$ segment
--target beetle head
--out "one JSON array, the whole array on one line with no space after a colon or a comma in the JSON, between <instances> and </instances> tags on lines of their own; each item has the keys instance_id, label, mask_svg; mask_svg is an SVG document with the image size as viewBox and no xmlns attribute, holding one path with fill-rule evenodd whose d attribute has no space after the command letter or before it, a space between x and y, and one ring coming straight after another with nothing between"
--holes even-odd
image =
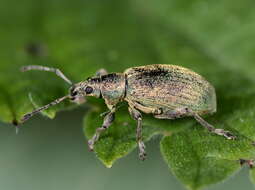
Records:
<instances>
[{"instance_id":1,"label":"beetle head","mask_svg":"<svg viewBox=\"0 0 255 190\"><path fill-rule=\"evenodd\" d=\"M86 80L86 81L78 83L74 85L70 88L70 99L75 102L78 103L82 103L85 96L91 96L98 97L98 99L101 95L100 86L100 82L92 78L90 78Z\"/></svg>"}]
</instances>

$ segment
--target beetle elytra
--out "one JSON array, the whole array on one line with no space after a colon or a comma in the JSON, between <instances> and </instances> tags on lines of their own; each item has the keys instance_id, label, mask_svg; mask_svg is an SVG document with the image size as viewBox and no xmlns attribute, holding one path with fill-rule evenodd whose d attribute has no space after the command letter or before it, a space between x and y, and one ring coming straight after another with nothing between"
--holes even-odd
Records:
<instances>
[{"instance_id":1,"label":"beetle elytra","mask_svg":"<svg viewBox=\"0 0 255 190\"><path fill-rule=\"evenodd\" d=\"M92 96L104 99L109 111L104 118L102 126L96 130L95 134L88 142L89 148L93 151L94 144L99 138L100 134L108 128L114 120L117 104L122 101L128 102L128 109L133 119L137 121L137 126L136 137L139 150L139 156L143 161L146 157L145 146L142 140L142 116L141 112L148 114L152 114L155 118L162 119L173 119L185 117L193 117L203 126L211 132L225 137L228 139L236 139L231 133L222 129L217 129L203 119L200 115L216 113L216 96L214 87L200 75L186 68L174 65L166 65L156 64L154 65L149 65L129 68L122 73L112 73L108 74L103 68L93 77L81 82L74 84L58 69L35 65L26 66L22 67L21 71L36 70L49 71L55 73L71 85L70 94L55 100L54 101L27 114L22 118L21 122L24 122L36 114L48 108L61 102L67 98L77 103L81 103L85 96Z\"/></svg>"}]
</instances>

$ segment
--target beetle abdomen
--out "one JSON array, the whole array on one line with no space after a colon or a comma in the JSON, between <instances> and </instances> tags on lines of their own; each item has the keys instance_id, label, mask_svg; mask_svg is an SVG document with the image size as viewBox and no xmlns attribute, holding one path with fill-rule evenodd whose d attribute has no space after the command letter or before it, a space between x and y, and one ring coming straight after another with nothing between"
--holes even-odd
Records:
<instances>
[{"instance_id":1,"label":"beetle abdomen","mask_svg":"<svg viewBox=\"0 0 255 190\"><path fill-rule=\"evenodd\" d=\"M179 66L171 65L146 65L148 66L134 67L126 70L124 73L126 75L128 88L127 87L126 98L127 100L137 102L147 107L158 108L162 108L167 111L182 108L187 108L191 109L194 113L212 113L216 111L216 97L214 87L200 75L188 69Z\"/></svg>"}]
</instances>

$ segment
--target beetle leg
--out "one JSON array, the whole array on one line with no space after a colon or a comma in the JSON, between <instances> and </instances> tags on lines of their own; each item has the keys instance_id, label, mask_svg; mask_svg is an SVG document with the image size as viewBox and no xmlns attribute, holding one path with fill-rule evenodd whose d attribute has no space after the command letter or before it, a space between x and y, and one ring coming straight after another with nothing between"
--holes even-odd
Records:
<instances>
[{"instance_id":1,"label":"beetle leg","mask_svg":"<svg viewBox=\"0 0 255 190\"><path fill-rule=\"evenodd\" d=\"M99 139L100 134L104 131L109 128L110 124L111 125L115 118L115 108L112 108L108 114L104 117L104 119L102 127L96 129L96 132L92 138L88 141L88 145L90 150L93 151L95 142Z\"/></svg>"},{"instance_id":2,"label":"beetle leg","mask_svg":"<svg viewBox=\"0 0 255 190\"><path fill-rule=\"evenodd\" d=\"M162 119L174 119L181 118L187 116L193 116L202 126L206 128L211 132L221 136L223 136L228 139L235 139L236 137L232 135L229 131L225 131L224 129L218 129L213 126L204 120L202 117L195 113L191 113L193 112L188 108L181 108L164 114L158 115L154 115L155 118Z\"/></svg>"},{"instance_id":3,"label":"beetle leg","mask_svg":"<svg viewBox=\"0 0 255 190\"><path fill-rule=\"evenodd\" d=\"M107 72L106 69L102 68L100 69L96 72L96 76L99 76L97 77L104 75L105 75L109 72Z\"/></svg>"},{"instance_id":4,"label":"beetle leg","mask_svg":"<svg viewBox=\"0 0 255 190\"><path fill-rule=\"evenodd\" d=\"M225 131L224 129L219 129L215 128L210 124L207 122L201 117L197 114L194 114L194 118L203 126L209 130L209 131L218 135L223 136L228 139L235 139L236 137L232 135L229 131Z\"/></svg>"},{"instance_id":5,"label":"beetle leg","mask_svg":"<svg viewBox=\"0 0 255 190\"><path fill-rule=\"evenodd\" d=\"M138 109L144 113L151 114L156 114L154 115L162 114L162 110L161 108L157 108L147 107L138 102L130 101L128 102L130 106L135 108Z\"/></svg>"},{"instance_id":6,"label":"beetle leg","mask_svg":"<svg viewBox=\"0 0 255 190\"><path fill-rule=\"evenodd\" d=\"M142 140L142 116L140 112L136 109L134 107L130 107L129 105L129 111L132 118L137 121L137 125L136 136L137 143L139 150L139 157L141 160L145 160L146 157L145 146L144 142Z\"/></svg>"}]
</instances>

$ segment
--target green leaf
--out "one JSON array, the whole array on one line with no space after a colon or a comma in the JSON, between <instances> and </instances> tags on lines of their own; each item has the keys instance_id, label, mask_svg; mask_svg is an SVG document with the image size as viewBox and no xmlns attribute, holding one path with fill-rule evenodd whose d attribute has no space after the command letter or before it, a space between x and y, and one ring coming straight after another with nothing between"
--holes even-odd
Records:
<instances>
[{"instance_id":1,"label":"green leaf","mask_svg":"<svg viewBox=\"0 0 255 190\"><path fill-rule=\"evenodd\" d=\"M226 129L237 135L237 140L229 141L221 137L211 134L200 126L191 118L182 119L174 121L154 119L150 116L143 116L143 134L146 141L156 134L162 135L161 150L164 158L174 174L189 188L196 189L224 180L238 171L239 167L237 162L240 158L247 159L254 158L254 148L252 144L255 139L255 79L254 55L255 44L253 40L255 32L253 0L245 0L239 3L228 0L217 1L199 0L186 1L182 0L164 0L160 1L148 0L140 0L120 1L116 0L100 1L88 1L76 0L71 3L67 0L57 1L46 0L42 1L26 0L21 3L15 0L1 2L0 11L1 30L0 35L0 120L9 123L19 121L24 114L57 98L66 95L70 86L53 74L39 71L20 73L19 68L25 65L42 65L60 68L66 76L76 83L94 75L99 68L104 68L111 72L122 72L127 68L140 65L155 64L171 64L180 65L191 69L201 74L215 86L217 92L218 106L218 113L205 119L218 128ZM97 156L107 167L111 167L116 160L126 155L136 148L135 136L136 124L129 116L126 104L116 112L116 120L109 130L104 133L96 144L95 151ZM89 140L104 119L98 116L107 109L100 100L89 99L89 112L85 115L84 124L85 135ZM66 101L42 113L53 119L57 111L74 107L70 102Z\"/></svg>"},{"instance_id":2,"label":"green leaf","mask_svg":"<svg viewBox=\"0 0 255 190\"><path fill-rule=\"evenodd\" d=\"M196 129L196 128L184 132L180 132L171 136L167 136L162 139L161 144L161 151L165 160L172 171L176 176L179 179L190 189L200 189L205 186L219 182L230 176L240 168L239 160L236 160L236 155L245 157L250 156L254 153L254 149L250 143L250 142L245 139L240 139L239 142L232 141L226 141L223 145L219 144L221 140L217 137L209 136L202 130L200 128ZM201 138L195 138L199 136Z\"/></svg>"}]
</instances>

